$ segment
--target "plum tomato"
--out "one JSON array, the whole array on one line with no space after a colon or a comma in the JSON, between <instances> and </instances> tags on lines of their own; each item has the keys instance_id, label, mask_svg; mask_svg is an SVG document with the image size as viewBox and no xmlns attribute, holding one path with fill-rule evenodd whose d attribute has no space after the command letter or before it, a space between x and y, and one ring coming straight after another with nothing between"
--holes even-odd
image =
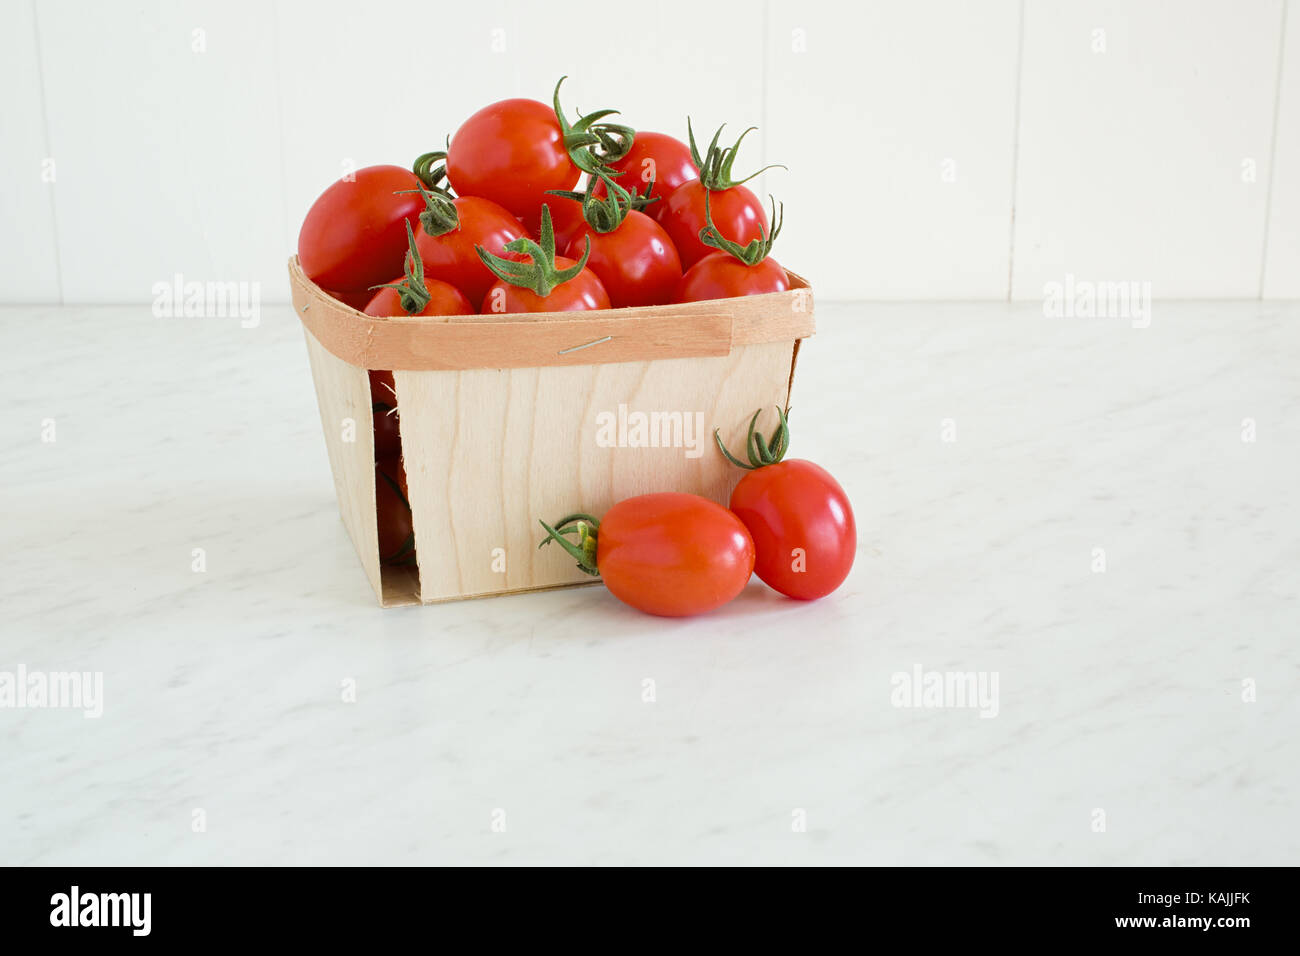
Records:
<instances>
[{"instance_id":1,"label":"plum tomato","mask_svg":"<svg viewBox=\"0 0 1300 956\"><path fill-rule=\"evenodd\" d=\"M740 594L752 574L755 558L754 545L743 523L731 512L709 499L686 493L655 493L628 498L614 505L599 520L589 515L571 515L552 526L542 522L548 536L545 540L559 543L587 573L600 576L614 597L640 611L658 616L679 617L704 613L726 604ZM577 534L576 543L568 537Z\"/></svg>"}]
</instances>

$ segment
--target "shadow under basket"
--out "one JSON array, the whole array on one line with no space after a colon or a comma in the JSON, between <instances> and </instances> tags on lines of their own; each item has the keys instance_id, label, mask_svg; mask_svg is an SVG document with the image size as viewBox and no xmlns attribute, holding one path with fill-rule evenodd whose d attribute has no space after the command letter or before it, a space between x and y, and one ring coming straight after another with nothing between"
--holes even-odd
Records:
<instances>
[{"instance_id":1,"label":"shadow under basket","mask_svg":"<svg viewBox=\"0 0 1300 956\"><path fill-rule=\"evenodd\" d=\"M378 600L385 608L592 583L560 547L537 548L544 533L538 522L580 511L599 515L619 500L648 492L679 491L702 495L725 505L741 472L723 458L713 440L715 427L733 452L743 454L749 420L757 408L788 407L799 343L814 332L812 289L792 272L788 292L678 305L522 315L373 318L336 301L305 276L295 256L288 261L292 299L304 330L341 515ZM368 370L393 370L417 561L414 567L380 567L371 397Z\"/></svg>"}]
</instances>

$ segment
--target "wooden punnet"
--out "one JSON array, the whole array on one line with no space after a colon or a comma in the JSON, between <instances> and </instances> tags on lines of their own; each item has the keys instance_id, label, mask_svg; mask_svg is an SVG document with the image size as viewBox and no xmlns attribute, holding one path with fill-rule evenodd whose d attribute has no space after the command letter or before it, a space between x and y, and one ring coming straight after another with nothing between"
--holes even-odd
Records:
<instances>
[{"instance_id":1,"label":"wooden punnet","mask_svg":"<svg viewBox=\"0 0 1300 956\"><path fill-rule=\"evenodd\" d=\"M541 517L551 521L576 510L600 514L619 499L655 491L691 491L725 504L739 474L712 444L715 427L729 447L744 447L749 419L758 407L787 406L800 341L814 332L812 292L807 282L791 272L789 292L679 305L525 315L371 318L334 300L306 277L294 256L289 263L293 302L304 329L340 511L369 580L383 606L436 602L593 582L561 548L538 549ZM371 399L367 369L393 369L418 567L381 568L378 548Z\"/></svg>"}]
</instances>

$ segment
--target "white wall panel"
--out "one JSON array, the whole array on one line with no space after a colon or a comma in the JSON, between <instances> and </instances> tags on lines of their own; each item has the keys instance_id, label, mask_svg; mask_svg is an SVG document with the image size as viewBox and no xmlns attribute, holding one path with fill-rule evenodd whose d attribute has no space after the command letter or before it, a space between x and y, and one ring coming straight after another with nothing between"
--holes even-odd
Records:
<instances>
[{"instance_id":1,"label":"white wall panel","mask_svg":"<svg viewBox=\"0 0 1300 956\"><path fill-rule=\"evenodd\" d=\"M0 89L4 89L2 116L3 146L0 150L0 290L0 303L57 302L60 294L57 265L52 194L57 187L58 162L52 166L54 182L49 182L50 168L45 164L51 157L43 126L43 108L32 0L9 0L5 5L5 27L0 32Z\"/></svg>"},{"instance_id":2,"label":"white wall panel","mask_svg":"<svg viewBox=\"0 0 1300 956\"><path fill-rule=\"evenodd\" d=\"M734 133L756 124L737 166L787 163L752 185L786 202L786 228L773 255L811 278L826 298L965 298L1040 297L1044 283L1071 273L1081 279L1150 281L1156 296L1300 296L1300 12L1291 9L1281 63L1284 0L922 0L703 2L676 0L582 20L540 1L488 0L471 6L388 0L360 4L329 0L116 0L8 0L1 44L3 143L0 162L0 301L148 302L153 284L180 271L187 279L261 282L263 302L286 299L284 264L314 196L352 165L409 162L490 100L519 94L544 99L563 72L569 108L619 107L633 126L681 135L689 112L703 136L724 121ZM40 179L45 159L55 160L55 184Z\"/></svg>"},{"instance_id":3,"label":"white wall panel","mask_svg":"<svg viewBox=\"0 0 1300 956\"><path fill-rule=\"evenodd\" d=\"M286 0L275 5L286 194L282 260L296 248L298 229L313 200L334 180L353 167L381 164L409 166L420 153L442 147L445 139L469 114L495 100L521 94L518 78L522 49L528 41L514 29L512 7L498 0L466 5L436 4L414 0L381 3L322 3L305 0Z\"/></svg>"},{"instance_id":4,"label":"white wall panel","mask_svg":"<svg viewBox=\"0 0 1300 956\"><path fill-rule=\"evenodd\" d=\"M282 283L283 214L272 38L264 6L252 0L95 3L43 0L37 6L52 153L58 161L58 222L65 301L74 302L150 301L152 284L180 273L190 280Z\"/></svg>"},{"instance_id":5,"label":"white wall panel","mask_svg":"<svg viewBox=\"0 0 1300 956\"><path fill-rule=\"evenodd\" d=\"M1149 281L1155 297L1249 297L1258 296L1282 0L1199 0L1193 4L1176 0L1030 0L1026 3L1017 174L1013 296L1033 299L1042 295L1044 284L1071 274L1081 279Z\"/></svg>"},{"instance_id":6,"label":"white wall panel","mask_svg":"<svg viewBox=\"0 0 1300 956\"><path fill-rule=\"evenodd\" d=\"M1290 2L1286 20L1284 56L1277 116L1277 127L1266 260L1262 290L1265 298L1300 298L1300 4Z\"/></svg>"},{"instance_id":7,"label":"white wall panel","mask_svg":"<svg viewBox=\"0 0 1300 956\"><path fill-rule=\"evenodd\" d=\"M768 162L785 162L791 171L770 173L765 184L785 204L786 226L773 255L810 278L820 295L835 298L980 298L1005 296L1009 255L1018 9L1016 0L978 3L938 0L910 3L823 4L775 0L769 20L766 131Z\"/></svg>"},{"instance_id":8,"label":"white wall panel","mask_svg":"<svg viewBox=\"0 0 1300 956\"><path fill-rule=\"evenodd\" d=\"M552 5L519 0L517 25L523 95L548 101L559 76L567 75L562 97L568 110L619 109L633 128L665 132L685 140L688 113L698 132L708 136L723 122L738 132L763 123L762 2L703 3L698 0L670 0L620 9L607 17L593 10L581 24L575 16L557 16ZM762 166L761 143L751 135L742 154L742 164Z\"/></svg>"}]
</instances>

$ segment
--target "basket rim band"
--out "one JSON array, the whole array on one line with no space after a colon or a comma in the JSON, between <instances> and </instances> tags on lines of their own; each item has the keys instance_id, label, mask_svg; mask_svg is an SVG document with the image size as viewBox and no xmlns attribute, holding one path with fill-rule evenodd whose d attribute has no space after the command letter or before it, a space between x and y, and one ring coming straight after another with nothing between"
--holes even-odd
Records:
<instances>
[{"instance_id":1,"label":"basket rim band","mask_svg":"<svg viewBox=\"0 0 1300 956\"><path fill-rule=\"evenodd\" d=\"M482 368L520 368L582 365L728 355L739 346L804 339L815 332L812 290L807 280L787 270L791 288L785 292L684 304L577 312L559 312L516 315L379 318L365 315L328 295L304 274L296 255L287 262L294 310L307 331L328 351L348 364L365 369L418 370L464 370Z\"/></svg>"}]
</instances>

